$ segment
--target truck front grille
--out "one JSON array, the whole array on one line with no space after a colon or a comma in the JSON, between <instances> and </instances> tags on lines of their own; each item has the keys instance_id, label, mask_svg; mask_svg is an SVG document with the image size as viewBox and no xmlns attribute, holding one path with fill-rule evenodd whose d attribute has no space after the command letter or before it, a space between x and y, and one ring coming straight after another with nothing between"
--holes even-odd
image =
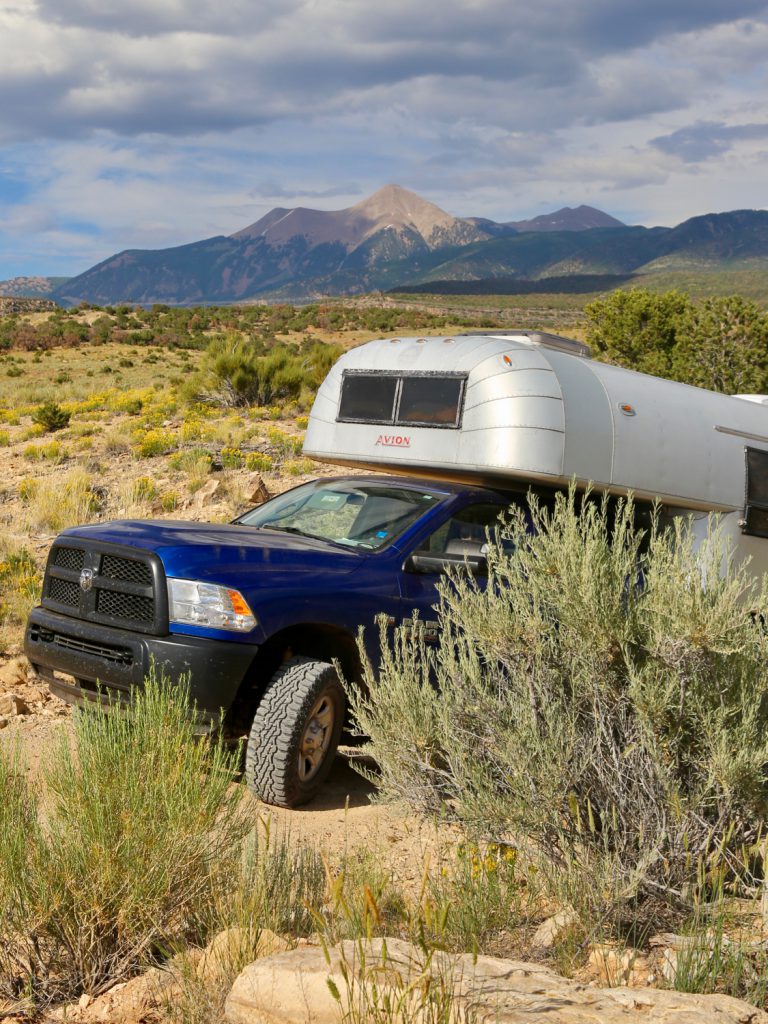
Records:
<instances>
[{"instance_id":1,"label":"truck front grille","mask_svg":"<svg viewBox=\"0 0 768 1024\"><path fill-rule=\"evenodd\" d=\"M79 572L84 567L84 559L85 553L83 549L64 546L59 546L55 549L54 565Z\"/></svg>"},{"instance_id":2,"label":"truck front grille","mask_svg":"<svg viewBox=\"0 0 768 1024\"><path fill-rule=\"evenodd\" d=\"M42 606L88 621L159 635L167 633L168 619L165 577L160 560L151 553L78 538L66 538L65 542L54 545L50 553L43 588Z\"/></svg>"},{"instance_id":3,"label":"truck front grille","mask_svg":"<svg viewBox=\"0 0 768 1024\"><path fill-rule=\"evenodd\" d=\"M136 583L151 587L153 581L151 567L144 562L108 554L103 554L101 564L101 575L112 579Z\"/></svg>"},{"instance_id":4,"label":"truck front grille","mask_svg":"<svg viewBox=\"0 0 768 1024\"><path fill-rule=\"evenodd\" d=\"M119 593L105 590L98 591L96 606L98 612L108 617L139 622L152 623L154 616L154 599L139 595Z\"/></svg>"},{"instance_id":5,"label":"truck front grille","mask_svg":"<svg viewBox=\"0 0 768 1024\"><path fill-rule=\"evenodd\" d=\"M48 595L54 602L76 608L78 607L81 592L78 584L72 581L56 577L51 577L48 582Z\"/></svg>"}]
</instances>

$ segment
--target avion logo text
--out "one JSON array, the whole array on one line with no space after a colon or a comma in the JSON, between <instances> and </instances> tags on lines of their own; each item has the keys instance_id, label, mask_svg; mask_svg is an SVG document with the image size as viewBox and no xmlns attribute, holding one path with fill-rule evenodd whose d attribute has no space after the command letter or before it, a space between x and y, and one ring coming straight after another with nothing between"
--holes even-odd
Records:
<instances>
[{"instance_id":1,"label":"avion logo text","mask_svg":"<svg viewBox=\"0 0 768 1024\"><path fill-rule=\"evenodd\" d=\"M410 437L405 435L386 435L380 434L374 446L401 447L407 448L410 447Z\"/></svg>"}]
</instances>

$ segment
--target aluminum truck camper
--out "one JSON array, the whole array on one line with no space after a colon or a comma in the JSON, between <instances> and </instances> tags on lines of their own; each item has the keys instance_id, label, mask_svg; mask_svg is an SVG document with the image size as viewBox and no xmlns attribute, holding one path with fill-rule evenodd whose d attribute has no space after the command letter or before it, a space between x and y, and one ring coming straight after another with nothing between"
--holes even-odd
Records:
<instances>
[{"instance_id":1,"label":"aluminum truck camper","mask_svg":"<svg viewBox=\"0 0 768 1024\"><path fill-rule=\"evenodd\" d=\"M373 341L347 352L333 367L319 391L310 416L304 450L313 459L344 465L465 482L506 489L535 484L564 489L574 478L579 485L618 495L631 491L638 500L660 500L669 514L694 513L694 529L706 534L708 511L724 513L724 528L741 556L751 556L754 572L768 571L768 485L768 396L751 395L728 396L597 362L582 342L538 332L514 331L427 338L408 337Z\"/></svg>"}]
</instances>

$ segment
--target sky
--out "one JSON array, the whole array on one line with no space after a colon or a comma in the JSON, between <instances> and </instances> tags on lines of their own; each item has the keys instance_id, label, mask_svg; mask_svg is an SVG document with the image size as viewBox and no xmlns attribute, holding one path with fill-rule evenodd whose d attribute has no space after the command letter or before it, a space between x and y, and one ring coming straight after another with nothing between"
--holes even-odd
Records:
<instances>
[{"instance_id":1,"label":"sky","mask_svg":"<svg viewBox=\"0 0 768 1024\"><path fill-rule=\"evenodd\" d=\"M767 206L768 194L768 0L378 0L0 0L0 279L22 275L75 275L124 248L163 248L237 231L275 207L346 208L390 182L411 189L454 215L516 220L585 202L632 224L673 225L701 213Z\"/></svg>"}]
</instances>

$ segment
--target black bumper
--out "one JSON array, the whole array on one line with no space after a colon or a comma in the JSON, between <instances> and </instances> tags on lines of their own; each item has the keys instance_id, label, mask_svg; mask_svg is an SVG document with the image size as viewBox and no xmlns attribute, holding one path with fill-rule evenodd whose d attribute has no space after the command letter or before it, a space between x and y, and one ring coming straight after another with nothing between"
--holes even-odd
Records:
<instances>
[{"instance_id":1,"label":"black bumper","mask_svg":"<svg viewBox=\"0 0 768 1024\"><path fill-rule=\"evenodd\" d=\"M131 687L142 685L153 664L158 674L164 673L173 681L183 675L189 678L190 692L201 722L217 723L221 712L229 709L258 649L257 645L220 641L183 635L151 636L85 622L38 607L30 613L25 636L25 652L36 672L47 682L54 693L71 703L93 700L105 703L116 700L128 701ZM59 673L74 677L74 681L60 678Z\"/></svg>"}]
</instances>

